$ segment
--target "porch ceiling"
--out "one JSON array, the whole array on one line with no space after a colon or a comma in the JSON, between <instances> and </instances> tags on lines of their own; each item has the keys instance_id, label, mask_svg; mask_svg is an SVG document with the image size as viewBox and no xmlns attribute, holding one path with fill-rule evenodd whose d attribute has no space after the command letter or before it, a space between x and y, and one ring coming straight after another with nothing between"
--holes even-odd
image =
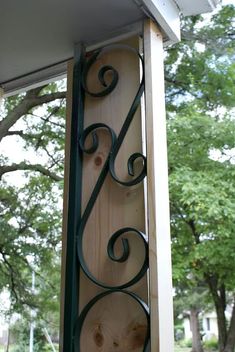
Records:
<instances>
[{"instance_id":1,"label":"porch ceiling","mask_svg":"<svg viewBox=\"0 0 235 352\"><path fill-rule=\"evenodd\" d=\"M49 77L54 77L64 72L66 66L64 62L73 56L73 44L82 41L89 45L102 41L120 34L126 26L133 26L147 16L153 17L160 25L166 34L166 38L176 42L179 38L179 11L189 15L192 9L198 13L209 11L214 7L210 4L216 3L220 0L199 0L195 1L185 0L39 0L0 0L0 85L6 93L11 94L22 88L28 87L33 83L43 81Z\"/></svg>"},{"instance_id":2,"label":"porch ceiling","mask_svg":"<svg viewBox=\"0 0 235 352\"><path fill-rule=\"evenodd\" d=\"M73 56L73 43L82 41L90 43L101 38L105 37L105 33L109 33L119 28L136 21L142 19L144 15L132 0L94 0L79 1L67 0L42 0L38 1L26 0L0 0L0 82L8 81L14 78L67 59Z\"/></svg>"}]
</instances>

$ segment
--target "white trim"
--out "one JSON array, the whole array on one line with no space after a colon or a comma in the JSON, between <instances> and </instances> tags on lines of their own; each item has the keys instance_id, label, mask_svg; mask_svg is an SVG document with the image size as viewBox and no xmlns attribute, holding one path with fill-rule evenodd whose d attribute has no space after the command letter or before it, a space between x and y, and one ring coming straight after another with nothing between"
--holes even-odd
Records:
<instances>
[{"instance_id":1,"label":"white trim","mask_svg":"<svg viewBox=\"0 0 235 352\"><path fill-rule=\"evenodd\" d=\"M179 10L176 4L173 0L134 0L140 7L143 6L145 7L146 11L148 11L152 18L156 21L163 31L163 35L165 34L167 38L167 44L175 43L180 41L180 23Z\"/></svg>"},{"instance_id":2,"label":"white trim","mask_svg":"<svg viewBox=\"0 0 235 352\"><path fill-rule=\"evenodd\" d=\"M67 76L66 69L62 68L60 70L56 71L56 65L48 69L46 69L41 71L37 73L33 73L23 77L23 78L16 79L8 83L4 86L2 86L7 88L2 88L4 93L2 98L7 98L14 95L18 94L23 93L31 89L39 87L64 78ZM67 67L67 62L65 64Z\"/></svg>"},{"instance_id":3,"label":"white trim","mask_svg":"<svg viewBox=\"0 0 235 352\"><path fill-rule=\"evenodd\" d=\"M222 0L198 0L194 1L184 0L175 0L175 1L183 15L187 16L200 14L213 11L216 7L221 1Z\"/></svg>"},{"instance_id":4,"label":"white trim","mask_svg":"<svg viewBox=\"0 0 235 352\"><path fill-rule=\"evenodd\" d=\"M121 41L136 35L142 33L143 27L143 23L141 20L130 25L125 26L121 28L117 31L112 32L114 33L109 33L109 35L105 38L99 41L95 41L95 43L89 43L86 50L88 52L96 49L116 42Z\"/></svg>"},{"instance_id":5,"label":"white trim","mask_svg":"<svg viewBox=\"0 0 235 352\"><path fill-rule=\"evenodd\" d=\"M169 206L168 177L167 152L166 124L165 101L164 72L164 56L162 35L159 29L154 22L150 20L146 20L144 34L144 41L145 83L145 102L147 157L147 200L149 247L149 286L150 308L151 340L151 352L174 352L173 316L173 299L171 257L170 225Z\"/></svg>"}]
</instances>

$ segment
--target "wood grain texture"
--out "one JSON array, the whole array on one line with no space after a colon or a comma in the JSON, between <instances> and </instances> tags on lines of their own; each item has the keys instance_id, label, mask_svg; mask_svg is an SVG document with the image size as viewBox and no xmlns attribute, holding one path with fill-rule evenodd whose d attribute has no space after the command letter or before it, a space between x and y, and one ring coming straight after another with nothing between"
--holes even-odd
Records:
<instances>
[{"instance_id":1,"label":"wood grain texture","mask_svg":"<svg viewBox=\"0 0 235 352\"><path fill-rule=\"evenodd\" d=\"M85 230L84 236L83 249L88 267L92 274L101 281L111 286L118 285L128 281L136 274L143 262L144 256L143 246L140 240L133 234L128 235L131 250L129 259L123 263L114 263L107 257L107 243L112 234L117 230L123 227L130 226L144 232L144 217L143 184L133 187L124 187L116 183L109 175L101 190ZM101 300L90 312L83 329L81 340L82 352L108 352L112 351L123 352L130 350L142 352L146 329L146 321L140 307L129 298L121 294L114 294ZM105 64L113 66L119 73L118 85L112 93L103 98L94 98L86 95L85 104L85 127L97 122L107 123L118 134L130 107L139 86L139 62L137 56L124 49L114 49L99 58L91 70L88 79L89 90L98 91L101 87L97 79L98 69ZM100 145L98 149L93 155L84 155L83 176L83 207L86 204L110 149L110 135L104 130L98 132ZM123 180L127 179L127 161L130 155L135 152L141 152L141 127L140 108L138 110L116 160L116 170L119 177ZM80 309L102 289L91 283L85 276L81 274L80 281ZM132 290L147 301L147 285L145 277ZM121 253L120 241L116 248L116 252ZM138 37L131 43L138 47Z\"/></svg>"},{"instance_id":2,"label":"wood grain texture","mask_svg":"<svg viewBox=\"0 0 235 352\"><path fill-rule=\"evenodd\" d=\"M108 175L99 195L85 229L83 245L84 256L90 271L97 279L109 285L119 285L129 280L139 271L144 259L144 251L142 242L133 233L127 234L130 246L130 255L127 261L123 263L114 263L107 257L107 243L112 234L118 229L129 226L145 232L144 205L144 198L143 183L133 187L125 187L118 184ZM129 351L142 352L146 331L146 319L141 307L127 295L116 293L104 298L93 307L86 318L81 337L81 352L125 352ZM118 85L112 93L102 98L96 98L86 95L84 123L86 127L99 121L108 124L118 134L137 91L140 79L139 72L139 59L131 52L119 48L106 53L98 59L90 71L88 79L88 86L90 90L98 91L101 87L97 77L99 68L105 64L113 66L119 73ZM90 155L84 154L82 188L82 204L84 210L110 149L110 137L106 130L98 131L99 147L95 153ZM138 109L118 155L115 165L118 176L123 180L127 180L127 160L131 154L142 151L140 108ZM80 311L96 294L104 290L93 284L81 270L79 285L79 307ZM71 92L68 92L67 110L66 165L65 177L68 179L69 166L68 164L70 139ZM129 289L147 301L148 297L146 275L139 283ZM66 226L68 182L65 181L64 199L63 252L65 254L66 244ZM68 77L68 90L72 90L72 68L69 64ZM115 246L115 254L122 253L121 240ZM138 37L126 42L138 48ZM62 315L66 309L62 303L61 311ZM107 72L106 79L112 79ZM137 163L136 168L137 173L139 167ZM61 335L61 347L63 338ZM62 282L62 293L64 288Z\"/></svg>"},{"instance_id":3,"label":"wood grain texture","mask_svg":"<svg viewBox=\"0 0 235 352\"><path fill-rule=\"evenodd\" d=\"M171 270L171 249L169 219L168 173L165 110L164 74L163 57L163 49L162 34L154 23L150 20L146 20L144 28L145 77L146 119L147 161L147 187L149 247L149 276L151 331L151 352L173 352L173 316Z\"/></svg>"}]
</instances>

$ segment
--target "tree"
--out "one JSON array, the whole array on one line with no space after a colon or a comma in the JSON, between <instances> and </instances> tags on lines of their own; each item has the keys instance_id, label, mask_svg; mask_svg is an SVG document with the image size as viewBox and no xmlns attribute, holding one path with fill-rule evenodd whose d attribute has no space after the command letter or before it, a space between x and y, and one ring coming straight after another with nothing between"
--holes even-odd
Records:
<instances>
[{"instance_id":1,"label":"tree","mask_svg":"<svg viewBox=\"0 0 235 352\"><path fill-rule=\"evenodd\" d=\"M179 315L185 317L189 317L190 325L192 333L192 352L203 352L203 347L201 337L201 331L200 327L199 314L203 312L207 311L210 306L208 299L208 291L205 287L201 286L201 287L196 284L193 280L187 281L186 286L178 285L177 286L176 294L174 298L175 318L178 318Z\"/></svg>"},{"instance_id":2,"label":"tree","mask_svg":"<svg viewBox=\"0 0 235 352\"><path fill-rule=\"evenodd\" d=\"M1 230L0 239L0 292L7 289L10 294L11 308L9 313L18 312L27 318L32 307L37 313L37 319L51 325L53 331L55 322L58 330L60 265L61 235L61 205L63 178L63 157L65 122L65 100L64 81L33 89L23 94L6 99L4 103L0 125L0 144L9 147L18 145L22 152L22 160L14 161L2 154L0 158L0 177L1 181L0 194L0 226ZM36 290L34 294L31 289L32 271L36 272Z\"/></svg>"},{"instance_id":3,"label":"tree","mask_svg":"<svg viewBox=\"0 0 235 352\"><path fill-rule=\"evenodd\" d=\"M27 351L29 350L29 331L30 325L28 321L24 319L20 319L15 322L12 327L12 339L15 343L14 352L18 352ZM37 324L34 329L34 340L33 351L36 352L47 352L51 351L51 349L48 345L43 329L43 325Z\"/></svg>"},{"instance_id":4,"label":"tree","mask_svg":"<svg viewBox=\"0 0 235 352\"><path fill-rule=\"evenodd\" d=\"M219 337L219 347L221 352L233 352L235 344L235 238L234 234L235 212L235 171L234 158L235 136L234 111L234 83L235 79L234 60L234 34L233 21L235 10L234 6L226 6L212 16L209 23L197 16L185 20L182 32L183 36L182 42L168 51L166 61L166 77L168 112L169 170L173 256L173 262L174 280L176 284L192 278L198 282L203 282L207 285L214 303L218 319ZM230 322L226 323L225 310L228 305L233 306L232 316Z\"/></svg>"}]
</instances>

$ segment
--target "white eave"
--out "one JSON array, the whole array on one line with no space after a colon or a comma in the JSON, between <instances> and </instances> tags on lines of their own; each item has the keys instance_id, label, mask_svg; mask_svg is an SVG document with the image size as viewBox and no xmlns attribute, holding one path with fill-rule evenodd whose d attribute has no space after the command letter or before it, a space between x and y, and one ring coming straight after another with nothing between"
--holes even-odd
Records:
<instances>
[{"instance_id":1,"label":"white eave","mask_svg":"<svg viewBox=\"0 0 235 352\"><path fill-rule=\"evenodd\" d=\"M183 15L186 16L196 15L213 11L220 2L220 0L175 0L176 3Z\"/></svg>"},{"instance_id":2,"label":"white eave","mask_svg":"<svg viewBox=\"0 0 235 352\"><path fill-rule=\"evenodd\" d=\"M148 14L158 23L162 30L164 34L164 41L168 43L174 43L180 41L180 24L179 9L176 4L173 0L166 0L168 1L160 0L134 0L141 4L145 10L147 14Z\"/></svg>"},{"instance_id":3,"label":"white eave","mask_svg":"<svg viewBox=\"0 0 235 352\"><path fill-rule=\"evenodd\" d=\"M162 0L134 0L138 5L143 7L148 14L155 19L162 29L164 33L165 37L165 44L168 45L176 42L180 40L180 12L185 16L197 15L210 12L214 10L221 0Z\"/></svg>"}]
</instances>

